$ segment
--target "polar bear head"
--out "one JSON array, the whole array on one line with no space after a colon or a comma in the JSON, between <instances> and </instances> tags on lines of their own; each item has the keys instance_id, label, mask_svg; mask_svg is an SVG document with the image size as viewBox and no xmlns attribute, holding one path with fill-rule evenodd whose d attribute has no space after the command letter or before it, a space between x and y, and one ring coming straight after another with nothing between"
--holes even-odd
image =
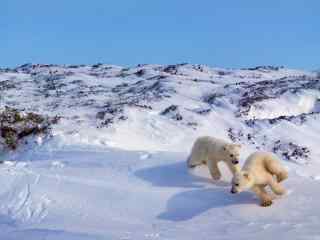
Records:
<instances>
[{"instance_id":1,"label":"polar bear head","mask_svg":"<svg viewBox=\"0 0 320 240\"><path fill-rule=\"evenodd\" d=\"M222 154L225 156L226 160L232 163L233 164L239 164L239 160L240 152L241 145L239 144L226 144L223 148L224 153Z\"/></svg>"},{"instance_id":2,"label":"polar bear head","mask_svg":"<svg viewBox=\"0 0 320 240\"><path fill-rule=\"evenodd\" d=\"M236 173L233 178L232 181L232 186L231 193L238 193L249 189L254 185L254 181L253 177L249 172L245 171L241 171L237 173Z\"/></svg>"}]
</instances>

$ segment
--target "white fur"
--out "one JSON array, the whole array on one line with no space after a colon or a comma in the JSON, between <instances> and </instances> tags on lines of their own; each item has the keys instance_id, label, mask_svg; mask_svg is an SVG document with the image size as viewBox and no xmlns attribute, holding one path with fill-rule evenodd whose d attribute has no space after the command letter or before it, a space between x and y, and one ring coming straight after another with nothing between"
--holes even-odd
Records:
<instances>
[{"instance_id":1,"label":"white fur","mask_svg":"<svg viewBox=\"0 0 320 240\"><path fill-rule=\"evenodd\" d=\"M233 175L235 174L235 172L240 170L239 164L239 153L241 145L229 143L221 139L216 138L208 136L200 137L194 142L190 156L188 160L188 167L194 167L201 164L207 164L212 178L216 180L220 179L221 175L220 171L218 167L218 162L222 161L226 163Z\"/></svg>"},{"instance_id":2,"label":"white fur","mask_svg":"<svg viewBox=\"0 0 320 240\"><path fill-rule=\"evenodd\" d=\"M231 193L237 193L249 189L255 192L260 199L262 206L270 206L272 203L272 199L270 195L266 192L265 187L269 186L274 193L278 195L283 195L286 191L279 183L284 180L288 177L288 173L284 167L280 163L278 159L274 154L266 152L255 152L248 157L241 171L235 174L232 181L232 186Z\"/></svg>"}]
</instances>

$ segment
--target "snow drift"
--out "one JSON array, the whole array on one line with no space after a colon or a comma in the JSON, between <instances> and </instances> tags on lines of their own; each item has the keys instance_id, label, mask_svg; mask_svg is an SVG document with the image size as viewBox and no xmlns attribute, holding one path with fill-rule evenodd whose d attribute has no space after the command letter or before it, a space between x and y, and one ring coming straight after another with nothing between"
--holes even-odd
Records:
<instances>
[{"instance_id":1,"label":"snow drift","mask_svg":"<svg viewBox=\"0 0 320 240\"><path fill-rule=\"evenodd\" d=\"M0 237L6 239L44 239L191 239L215 236L220 239L268 238L275 234L285 238L311 238L320 234L317 227L320 221L317 200L320 175L319 125L320 107L320 79L316 73L269 66L262 66L245 69L224 69L198 65L183 64L171 65L140 65L130 68L103 64L62 66L58 65L27 64L13 69L0 69L0 111L6 107L18 109L19 112L38 114L52 118L59 115L59 121L51 126L51 138L34 137L36 144L32 141L14 150L2 152L0 157L4 162L0 169L0 175L3 185L0 191ZM189 173L184 163L195 138L202 135L209 135L244 144L241 163L249 153L257 149L272 151L280 157L289 170L290 178L285 184L291 190L289 195L276 201L272 208L262 209L250 193L244 193L236 197L229 194L229 172L225 170L224 180L216 183L212 182L206 169L201 167Z\"/></svg>"}]
</instances>

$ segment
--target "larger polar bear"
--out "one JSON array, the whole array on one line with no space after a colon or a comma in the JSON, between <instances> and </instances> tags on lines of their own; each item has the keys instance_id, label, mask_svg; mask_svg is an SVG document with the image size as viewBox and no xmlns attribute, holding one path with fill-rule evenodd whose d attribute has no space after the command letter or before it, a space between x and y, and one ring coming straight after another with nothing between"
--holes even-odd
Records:
<instances>
[{"instance_id":1,"label":"larger polar bear","mask_svg":"<svg viewBox=\"0 0 320 240\"><path fill-rule=\"evenodd\" d=\"M272 203L272 197L266 192L265 187L269 186L274 193L278 195L282 195L287 191L279 183L284 180L288 177L288 173L286 169L281 165L277 157L273 154L268 152L263 152L259 151L252 154L247 158L243 167L232 179L232 186L231 193L238 193L244 190L250 189L260 198L261 202L261 206L270 206Z\"/></svg>"},{"instance_id":2,"label":"larger polar bear","mask_svg":"<svg viewBox=\"0 0 320 240\"><path fill-rule=\"evenodd\" d=\"M208 136L198 137L193 145L192 150L187 162L189 167L194 167L203 164L207 164L211 175L214 180L220 179L221 173L218 167L218 162L222 161L226 163L233 175L238 171L240 171L239 162L239 155L241 145L237 144L229 143L221 139L216 138Z\"/></svg>"}]
</instances>

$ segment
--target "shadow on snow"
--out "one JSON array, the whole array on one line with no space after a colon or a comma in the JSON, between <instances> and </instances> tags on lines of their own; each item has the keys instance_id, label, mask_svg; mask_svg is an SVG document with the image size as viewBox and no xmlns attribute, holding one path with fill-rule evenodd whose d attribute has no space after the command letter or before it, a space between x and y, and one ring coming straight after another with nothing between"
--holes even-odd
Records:
<instances>
[{"instance_id":1,"label":"shadow on snow","mask_svg":"<svg viewBox=\"0 0 320 240\"><path fill-rule=\"evenodd\" d=\"M153 186L164 187L177 187L191 189L187 191L177 193L167 201L166 210L157 217L160 219L174 221L185 221L197 216L212 208L222 208L230 205L249 204L256 204L256 199L253 198L252 194L248 192L244 192L238 195L232 195L230 192L230 185L228 182L220 181L215 182L208 178L192 175L188 169L185 162L181 161L175 163L142 169L137 171L135 175L144 180L150 182Z\"/></svg>"}]
</instances>

